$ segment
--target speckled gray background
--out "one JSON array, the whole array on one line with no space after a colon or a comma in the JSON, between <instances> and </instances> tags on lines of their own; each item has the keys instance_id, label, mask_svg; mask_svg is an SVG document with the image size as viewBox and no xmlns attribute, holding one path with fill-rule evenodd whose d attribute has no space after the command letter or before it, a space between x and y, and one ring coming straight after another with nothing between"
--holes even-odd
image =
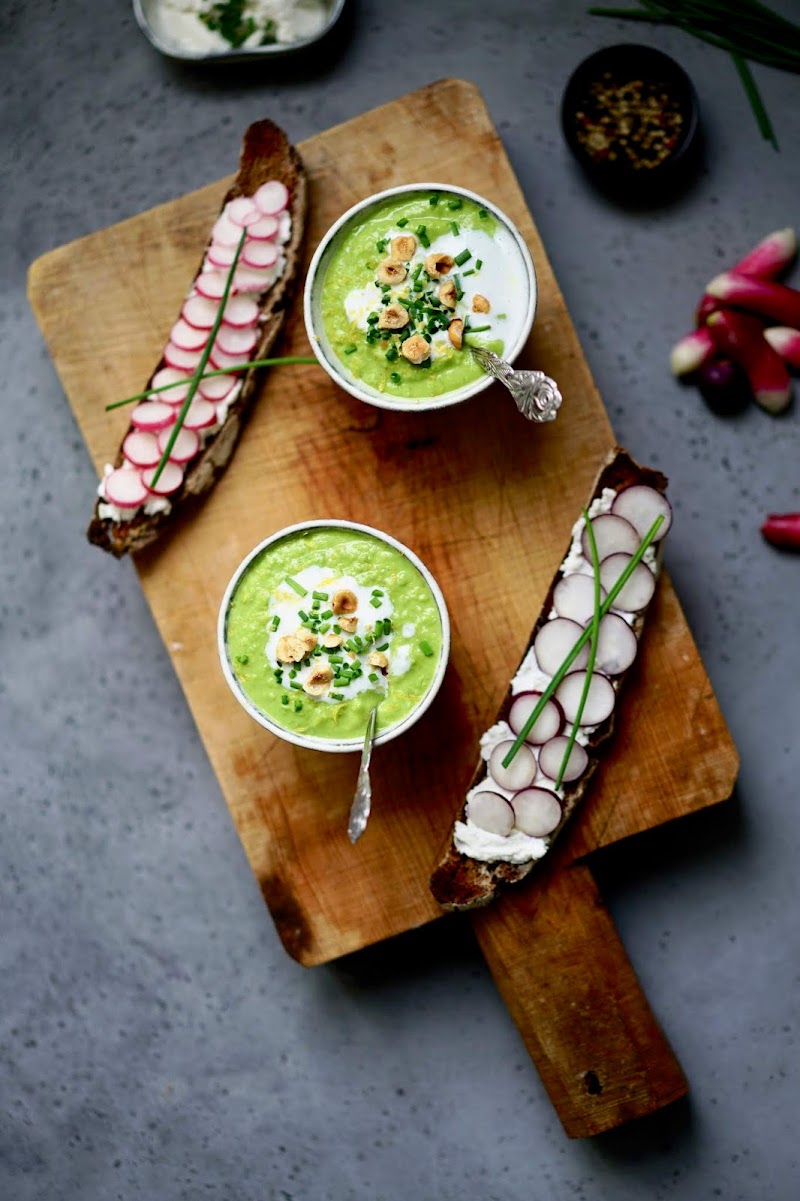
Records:
<instances>
[{"instance_id":1,"label":"speckled gray background","mask_svg":"<svg viewBox=\"0 0 800 1201\"><path fill-rule=\"evenodd\" d=\"M772 228L800 221L800 109L797 78L757 69L783 147L780 155L760 140L730 62L676 32L586 18L584 2L351 2L339 36L319 55L282 68L213 73L162 60L139 33L126 0L14 3L0 3L2 104L2 519L2 806L0 810L0 1198L4 1201L123 1201L213 1197L233 1201L548 1199L789 1201L798 1195L798 793L799 560L765 547L757 531L764 511L800 508L798 412L776 421L754 408L733 422L714 417L668 376L667 350L687 324L703 281ZM39 253L217 178L233 168L242 129L262 114L278 119L295 141L447 73L478 82L499 127L547 247L619 437L637 456L668 471L678 511L667 560L743 759L738 796L726 807L605 857L600 876L633 962L692 1083L691 1100L636 1127L582 1144L567 1141L466 927L454 920L312 973L288 960L276 937L130 563L116 563L83 541L95 477L25 298L26 267ZM677 55L698 87L707 139L707 168L682 201L647 213L625 213L590 193L569 159L558 130L558 101L568 71L597 45L639 38Z\"/></svg>"}]
</instances>

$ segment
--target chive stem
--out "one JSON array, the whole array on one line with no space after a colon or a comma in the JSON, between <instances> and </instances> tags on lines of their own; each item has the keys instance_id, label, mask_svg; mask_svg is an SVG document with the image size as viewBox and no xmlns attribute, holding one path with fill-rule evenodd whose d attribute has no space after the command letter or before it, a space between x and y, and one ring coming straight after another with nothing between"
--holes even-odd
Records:
<instances>
[{"instance_id":1,"label":"chive stem","mask_svg":"<svg viewBox=\"0 0 800 1201\"><path fill-rule=\"evenodd\" d=\"M591 684L598 645L601 598L600 569L599 555L592 523L586 508L583 513L588 540L590 545L594 583L594 603L590 634L590 647L583 688L556 782L556 789L560 788L575 742Z\"/></svg>"},{"instance_id":2,"label":"chive stem","mask_svg":"<svg viewBox=\"0 0 800 1201\"><path fill-rule=\"evenodd\" d=\"M296 592L301 597L305 597L307 594L307 590L295 580L291 577L287 577L286 582L292 590Z\"/></svg>"},{"instance_id":3,"label":"chive stem","mask_svg":"<svg viewBox=\"0 0 800 1201\"><path fill-rule=\"evenodd\" d=\"M253 368L297 364L315 364L318 360L313 356L286 356L248 361L225 368L217 369L204 373L200 382L214 377L236 373ZM111 411L139 401L180 386L188 382L189 377L149 389L119 401L113 402L105 406L105 411Z\"/></svg>"}]
</instances>

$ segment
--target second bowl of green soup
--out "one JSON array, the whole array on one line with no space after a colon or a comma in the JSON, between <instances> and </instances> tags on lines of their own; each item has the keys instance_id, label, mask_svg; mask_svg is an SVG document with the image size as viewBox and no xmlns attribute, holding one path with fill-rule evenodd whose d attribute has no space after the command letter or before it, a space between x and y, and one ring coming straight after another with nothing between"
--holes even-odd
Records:
<instances>
[{"instance_id":1,"label":"second bowl of green soup","mask_svg":"<svg viewBox=\"0 0 800 1201\"><path fill-rule=\"evenodd\" d=\"M470 353L470 345L486 347L511 363L523 348L534 319L537 294L535 272L527 246L515 226L503 212L478 194L446 184L420 183L393 188L366 199L347 211L326 234L313 257L306 283L303 314L314 354L329 375L353 396L379 407L400 410L442 408L467 399L492 383Z\"/></svg>"}]
</instances>

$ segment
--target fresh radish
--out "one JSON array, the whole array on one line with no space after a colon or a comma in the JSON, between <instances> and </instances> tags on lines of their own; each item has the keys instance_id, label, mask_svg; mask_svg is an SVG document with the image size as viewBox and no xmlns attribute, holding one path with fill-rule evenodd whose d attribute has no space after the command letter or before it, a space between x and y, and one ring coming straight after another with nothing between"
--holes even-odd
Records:
<instances>
[{"instance_id":1,"label":"fresh radish","mask_svg":"<svg viewBox=\"0 0 800 1201\"><path fill-rule=\"evenodd\" d=\"M630 521L620 515L608 513L590 519L597 548L598 559L601 560L616 552L635 553L638 548L641 538ZM582 553L590 564L592 561L592 553L588 531L584 529L582 536Z\"/></svg>"},{"instance_id":2,"label":"fresh radish","mask_svg":"<svg viewBox=\"0 0 800 1201\"><path fill-rule=\"evenodd\" d=\"M640 561L636 566L614 601L612 608L626 612L639 612L649 604L655 590L656 580L654 575L647 565ZM607 593L611 591L630 562L632 557L626 554L618 553L607 557L600 565L600 579Z\"/></svg>"},{"instance_id":3,"label":"fresh radish","mask_svg":"<svg viewBox=\"0 0 800 1201\"><path fill-rule=\"evenodd\" d=\"M206 331L212 328L216 319L219 306L217 302L199 294L195 294L189 297L185 302L182 309L183 320L196 329Z\"/></svg>"},{"instance_id":4,"label":"fresh radish","mask_svg":"<svg viewBox=\"0 0 800 1201\"><path fill-rule=\"evenodd\" d=\"M558 735L563 727L564 717L560 707L555 700L549 698L533 726L526 736L525 742L532 745L539 745ZM508 723L513 733L519 735L539 702L542 694L538 692L520 693L513 701L509 710Z\"/></svg>"},{"instance_id":5,"label":"fresh radish","mask_svg":"<svg viewBox=\"0 0 800 1201\"><path fill-rule=\"evenodd\" d=\"M237 246L227 246L213 241L206 254L206 262L214 268L227 270L231 267L236 256Z\"/></svg>"},{"instance_id":6,"label":"fresh radish","mask_svg":"<svg viewBox=\"0 0 800 1201\"><path fill-rule=\"evenodd\" d=\"M170 341L164 349L163 356L166 364L170 367L185 371L193 371L199 363L203 353L202 349L198 350L184 350Z\"/></svg>"},{"instance_id":7,"label":"fresh radish","mask_svg":"<svg viewBox=\"0 0 800 1201\"><path fill-rule=\"evenodd\" d=\"M595 603L593 575L572 574L562 578L555 587L553 597L553 605L558 615L572 620L582 625L593 617ZM606 594L601 586L601 603Z\"/></svg>"},{"instance_id":8,"label":"fresh radish","mask_svg":"<svg viewBox=\"0 0 800 1201\"><path fill-rule=\"evenodd\" d=\"M161 454L156 436L151 432L141 429L135 429L128 433L122 443L122 450L125 457L130 463L139 468L157 465L160 460Z\"/></svg>"},{"instance_id":9,"label":"fresh radish","mask_svg":"<svg viewBox=\"0 0 800 1201\"><path fill-rule=\"evenodd\" d=\"M541 746L539 753L539 766L541 770L549 779L556 781L559 777L569 741L568 735L560 735ZM574 742L569 757L562 779L563 784L572 782L580 777L585 771L589 762L589 757L584 747L578 742Z\"/></svg>"},{"instance_id":10,"label":"fresh radish","mask_svg":"<svg viewBox=\"0 0 800 1201\"><path fill-rule=\"evenodd\" d=\"M638 649L638 641L629 624L616 613L608 613L601 620L598 635L594 670L608 676L616 676L627 670L635 660Z\"/></svg>"},{"instance_id":11,"label":"fresh radish","mask_svg":"<svg viewBox=\"0 0 800 1201\"><path fill-rule=\"evenodd\" d=\"M157 393L153 398L174 406L181 404L187 395L189 386L189 377L185 371L169 367L165 367L156 372L151 382L152 388L158 388L167 385L176 385L163 392Z\"/></svg>"},{"instance_id":12,"label":"fresh radish","mask_svg":"<svg viewBox=\"0 0 800 1201\"><path fill-rule=\"evenodd\" d=\"M243 328L257 324L260 312L257 302L249 296L243 295L237 295L230 298L226 304L223 314L223 323L238 328Z\"/></svg>"},{"instance_id":13,"label":"fresh radish","mask_svg":"<svg viewBox=\"0 0 800 1201\"><path fill-rule=\"evenodd\" d=\"M234 252L240 241L243 231L242 227L234 222L226 213L222 213L212 228L211 241L221 246L233 247Z\"/></svg>"},{"instance_id":14,"label":"fresh radish","mask_svg":"<svg viewBox=\"0 0 800 1201\"><path fill-rule=\"evenodd\" d=\"M765 329L763 335L774 350L792 367L800 370L800 330L795 329L784 326L773 326Z\"/></svg>"},{"instance_id":15,"label":"fresh radish","mask_svg":"<svg viewBox=\"0 0 800 1201\"><path fill-rule=\"evenodd\" d=\"M258 221L248 226L248 239L254 239L259 241L273 239L278 232L279 228L279 222L277 218L273 216L262 216Z\"/></svg>"},{"instance_id":16,"label":"fresh radish","mask_svg":"<svg viewBox=\"0 0 800 1201\"><path fill-rule=\"evenodd\" d=\"M580 722L580 726L595 726L608 719L614 710L615 700L614 688L606 677L593 672ZM556 697L561 705L568 723L572 724L576 719L586 677L586 671L569 672L563 679L556 692Z\"/></svg>"},{"instance_id":17,"label":"fresh radish","mask_svg":"<svg viewBox=\"0 0 800 1201\"><path fill-rule=\"evenodd\" d=\"M219 329L215 343L215 347L220 349L226 355L239 356L240 359L248 357L255 346L258 338L258 333L256 327L249 327L241 329L231 326L222 325Z\"/></svg>"},{"instance_id":18,"label":"fresh radish","mask_svg":"<svg viewBox=\"0 0 800 1201\"><path fill-rule=\"evenodd\" d=\"M272 241L248 241L243 249L240 260L244 266L259 269L272 267L277 262L279 255L279 248Z\"/></svg>"},{"instance_id":19,"label":"fresh radish","mask_svg":"<svg viewBox=\"0 0 800 1201\"><path fill-rule=\"evenodd\" d=\"M173 424L176 418L176 411L174 407L164 402L157 400L150 400L137 405L131 413L131 423L137 429L152 432L157 432Z\"/></svg>"},{"instance_id":20,"label":"fresh radish","mask_svg":"<svg viewBox=\"0 0 800 1201\"><path fill-rule=\"evenodd\" d=\"M252 199L262 214L276 216L288 207L289 199L289 192L285 185L276 179L259 186Z\"/></svg>"},{"instance_id":21,"label":"fresh radish","mask_svg":"<svg viewBox=\"0 0 800 1201\"><path fill-rule=\"evenodd\" d=\"M204 398L215 403L224 400L235 386L235 379L230 376L211 376L201 380L198 389L199 394Z\"/></svg>"},{"instance_id":22,"label":"fresh radish","mask_svg":"<svg viewBox=\"0 0 800 1201\"><path fill-rule=\"evenodd\" d=\"M173 326L170 332L170 342L182 350L190 351L202 349L207 341L207 331L195 328L181 317Z\"/></svg>"},{"instance_id":23,"label":"fresh radish","mask_svg":"<svg viewBox=\"0 0 800 1201\"><path fill-rule=\"evenodd\" d=\"M725 305L743 309L792 328L800 326L800 291L776 282L738 274L734 272L726 272L715 277L707 286L707 292Z\"/></svg>"},{"instance_id":24,"label":"fresh radish","mask_svg":"<svg viewBox=\"0 0 800 1201\"><path fill-rule=\"evenodd\" d=\"M239 227L247 227L261 218L260 211L251 197L239 196L229 201L225 206L224 213L229 222Z\"/></svg>"},{"instance_id":25,"label":"fresh radish","mask_svg":"<svg viewBox=\"0 0 800 1201\"><path fill-rule=\"evenodd\" d=\"M231 371L235 369L239 372L247 369L249 365L241 355L234 355L226 354L216 343L211 351L210 361L216 369Z\"/></svg>"},{"instance_id":26,"label":"fresh radish","mask_svg":"<svg viewBox=\"0 0 800 1201\"><path fill-rule=\"evenodd\" d=\"M797 240L795 232L792 228L784 228L768 235L731 268L738 275L753 276L763 279L774 279L791 264L797 252ZM701 301L696 314L697 326L703 326L709 314L719 307L719 301L706 293Z\"/></svg>"},{"instance_id":27,"label":"fresh radish","mask_svg":"<svg viewBox=\"0 0 800 1201\"><path fill-rule=\"evenodd\" d=\"M560 803L555 793L543 788L535 787L518 792L511 800L516 829L531 837L544 838L553 832L561 822L562 812Z\"/></svg>"},{"instance_id":28,"label":"fresh radish","mask_svg":"<svg viewBox=\"0 0 800 1201\"><path fill-rule=\"evenodd\" d=\"M221 301L224 294L227 280L227 275L220 270L202 270L196 278L194 285L197 294L211 300Z\"/></svg>"},{"instance_id":29,"label":"fresh radish","mask_svg":"<svg viewBox=\"0 0 800 1201\"><path fill-rule=\"evenodd\" d=\"M791 381L782 358L765 338L759 320L724 308L709 316L707 324L720 354L731 358L741 366L747 378L754 397L759 405L773 414L780 412L788 406L791 398Z\"/></svg>"},{"instance_id":30,"label":"fresh radish","mask_svg":"<svg viewBox=\"0 0 800 1201\"><path fill-rule=\"evenodd\" d=\"M272 285L277 275L273 268L260 269L243 266L237 266L234 276L233 283L237 291L247 293L260 293L265 291Z\"/></svg>"},{"instance_id":31,"label":"fresh radish","mask_svg":"<svg viewBox=\"0 0 800 1201\"><path fill-rule=\"evenodd\" d=\"M534 641L534 651L538 665L542 671L552 676L559 668L583 632L583 627L575 621L561 616L548 620L539 630ZM588 647L584 646L579 652L572 665L577 669L585 666L588 661Z\"/></svg>"},{"instance_id":32,"label":"fresh radish","mask_svg":"<svg viewBox=\"0 0 800 1201\"><path fill-rule=\"evenodd\" d=\"M678 341L673 348L670 357L670 366L673 374L678 377L689 374L697 370L709 359L715 354L715 345L709 331L703 325Z\"/></svg>"},{"instance_id":33,"label":"fresh radish","mask_svg":"<svg viewBox=\"0 0 800 1201\"><path fill-rule=\"evenodd\" d=\"M184 426L179 431L169 455L169 460L179 464L189 462L198 452L200 448L200 437L194 429L188 429ZM171 430L164 430L158 435L157 444L157 455L153 463L157 465L165 450L171 434Z\"/></svg>"},{"instance_id":34,"label":"fresh radish","mask_svg":"<svg viewBox=\"0 0 800 1201\"><path fill-rule=\"evenodd\" d=\"M614 515L624 518L632 525L641 540L646 536L657 517L663 516L664 520L654 538L654 542L662 541L672 524L672 509L670 503L664 495L647 485L632 485L618 492L613 502L611 511Z\"/></svg>"},{"instance_id":35,"label":"fresh radish","mask_svg":"<svg viewBox=\"0 0 800 1201\"><path fill-rule=\"evenodd\" d=\"M189 430L201 430L216 424L216 412L213 404L200 396L195 396L192 401L186 413L182 427Z\"/></svg>"},{"instance_id":36,"label":"fresh radish","mask_svg":"<svg viewBox=\"0 0 800 1201\"><path fill-rule=\"evenodd\" d=\"M139 471L128 468L117 468L108 474L103 481L103 486L106 499L111 503L122 508L136 508L145 502L148 498L148 491L142 482Z\"/></svg>"},{"instance_id":37,"label":"fresh radish","mask_svg":"<svg viewBox=\"0 0 800 1201\"><path fill-rule=\"evenodd\" d=\"M489 773L495 783L512 792L520 791L530 786L535 778L537 767L534 755L530 748L524 744L520 746L508 768L503 766L503 759L514 745L512 741L503 741L493 748L489 761Z\"/></svg>"},{"instance_id":38,"label":"fresh radish","mask_svg":"<svg viewBox=\"0 0 800 1201\"><path fill-rule=\"evenodd\" d=\"M785 514L770 514L761 526L761 532L764 538L773 545L786 549L800 550L800 513L789 513Z\"/></svg>"},{"instance_id":39,"label":"fresh radish","mask_svg":"<svg viewBox=\"0 0 800 1201\"><path fill-rule=\"evenodd\" d=\"M499 794L488 790L482 790L473 794L466 806L466 816L472 824L485 831L503 837L508 837L514 828L515 814L510 802Z\"/></svg>"},{"instance_id":40,"label":"fresh radish","mask_svg":"<svg viewBox=\"0 0 800 1201\"><path fill-rule=\"evenodd\" d=\"M156 495L165 496L175 492L182 485L184 474L183 469L178 463L168 460L163 469L156 483L152 482L158 468L146 468L141 473L142 481L147 489Z\"/></svg>"},{"instance_id":41,"label":"fresh radish","mask_svg":"<svg viewBox=\"0 0 800 1201\"><path fill-rule=\"evenodd\" d=\"M714 357L702 365L696 374L695 381L702 396L709 408L720 415L725 416L741 412L753 399L745 376L741 368L730 359Z\"/></svg>"}]
</instances>

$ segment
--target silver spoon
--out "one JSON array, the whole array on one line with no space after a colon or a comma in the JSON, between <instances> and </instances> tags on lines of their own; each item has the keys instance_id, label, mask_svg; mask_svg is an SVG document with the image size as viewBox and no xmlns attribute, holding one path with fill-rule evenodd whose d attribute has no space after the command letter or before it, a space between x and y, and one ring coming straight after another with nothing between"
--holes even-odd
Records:
<instances>
[{"instance_id":1,"label":"silver spoon","mask_svg":"<svg viewBox=\"0 0 800 1201\"><path fill-rule=\"evenodd\" d=\"M370 713L367 725L355 793L349 814L348 833L351 843L355 844L365 830L370 813L372 793L369 768L376 727L378 706L374 706Z\"/></svg>"},{"instance_id":2,"label":"silver spoon","mask_svg":"<svg viewBox=\"0 0 800 1201\"><path fill-rule=\"evenodd\" d=\"M536 422L547 422L555 419L562 402L562 396L555 381L540 371L514 370L511 365L492 352L480 347L470 346L471 352L484 371L502 383L511 394L520 412L529 420Z\"/></svg>"}]
</instances>

